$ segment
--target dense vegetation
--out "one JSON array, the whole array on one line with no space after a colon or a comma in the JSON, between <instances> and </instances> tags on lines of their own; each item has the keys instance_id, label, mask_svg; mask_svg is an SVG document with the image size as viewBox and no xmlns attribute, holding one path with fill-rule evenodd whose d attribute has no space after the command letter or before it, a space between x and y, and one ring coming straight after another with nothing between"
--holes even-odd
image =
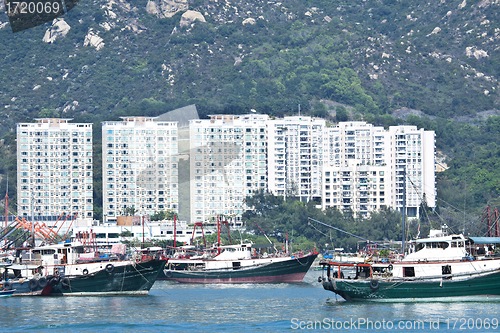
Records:
<instances>
[{"instance_id":1,"label":"dense vegetation","mask_svg":"<svg viewBox=\"0 0 500 333\"><path fill-rule=\"evenodd\" d=\"M128 11L102 0L91 2L81 2L63 18L72 28L50 45L41 41L50 24L13 34L7 26L0 30L2 67L0 71L0 80L5 83L0 91L1 125L3 129L13 128L15 122L34 118L44 109L55 109L61 116L70 117L99 113L108 118L115 114L147 113L152 115L187 104L196 104L202 116L211 113L241 113L253 108L263 113L278 115L297 109L300 104L303 111L312 110L315 115L327 115L330 110L317 101L324 100L350 105L357 114L383 115L401 107L423 110L429 115L445 118L472 114L499 106L498 64L499 15L498 4L475 0L462 7L455 2L432 1L426 4L405 0L363 1L294 0L281 3L262 1L234 1L230 3L199 0L190 1L189 9L201 12L207 21L180 27L182 11L169 18L159 18L146 12L144 2L136 0L127 1L136 10ZM104 47L98 50L83 43L90 30L103 39ZM247 18L254 18L255 24L242 23ZM0 12L0 21L7 21L6 13ZM112 7L115 19L104 7ZM108 23L110 30L103 28Z\"/></svg>"},{"instance_id":2,"label":"dense vegetation","mask_svg":"<svg viewBox=\"0 0 500 333\"><path fill-rule=\"evenodd\" d=\"M402 236L401 214L385 209L378 213L371 216L368 220L361 218L355 218L351 212L343 213L335 209L329 209L322 211L316 208L314 202L304 203L292 197L285 200L281 197L257 191L253 196L246 198L246 204L255 208L245 212L243 216L247 229L252 230L256 234L261 234L259 227L264 231L281 242L285 242L286 234L293 243L301 244L301 249L306 250L304 244L309 239L309 246L321 249L342 247L347 251L354 252L358 249L366 247L366 242L339 231L330 229L307 218L311 218L330 225L363 238L381 242L400 241Z\"/></svg>"}]
</instances>

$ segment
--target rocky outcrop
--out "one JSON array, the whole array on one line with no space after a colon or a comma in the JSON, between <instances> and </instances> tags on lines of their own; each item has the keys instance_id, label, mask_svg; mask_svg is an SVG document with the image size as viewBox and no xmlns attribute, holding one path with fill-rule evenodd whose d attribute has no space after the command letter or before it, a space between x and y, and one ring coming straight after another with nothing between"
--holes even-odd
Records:
<instances>
[{"instance_id":1,"label":"rocky outcrop","mask_svg":"<svg viewBox=\"0 0 500 333\"><path fill-rule=\"evenodd\" d=\"M85 46L91 46L96 48L96 50L100 50L103 46L104 48L105 43L103 43L103 39L96 34L98 33L94 33L93 28L89 29L89 32L85 38L84 45Z\"/></svg>"},{"instance_id":2,"label":"rocky outcrop","mask_svg":"<svg viewBox=\"0 0 500 333\"><path fill-rule=\"evenodd\" d=\"M472 57L477 58L475 59L487 58L488 56L487 52L483 50L479 49L478 49L474 46L470 47L467 47L465 52L467 57L471 58Z\"/></svg>"},{"instance_id":3,"label":"rocky outcrop","mask_svg":"<svg viewBox=\"0 0 500 333\"><path fill-rule=\"evenodd\" d=\"M53 43L56 39L61 37L65 37L69 30L70 30L70 26L66 23L64 19L60 18L58 18L53 20L52 26L48 29L47 30L43 38L43 41L47 43Z\"/></svg>"},{"instance_id":4,"label":"rocky outcrop","mask_svg":"<svg viewBox=\"0 0 500 333\"><path fill-rule=\"evenodd\" d=\"M253 18L249 18L245 19L242 23L244 25L251 24L249 25L254 25L256 22L257 21Z\"/></svg>"},{"instance_id":5,"label":"rocky outcrop","mask_svg":"<svg viewBox=\"0 0 500 333\"><path fill-rule=\"evenodd\" d=\"M205 18L204 17L201 13L196 11L188 10L182 16L180 21L180 25L181 27L190 25L196 20L198 20L202 22L206 22Z\"/></svg>"},{"instance_id":6,"label":"rocky outcrop","mask_svg":"<svg viewBox=\"0 0 500 333\"><path fill-rule=\"evenodd\" d=\"M188 0L149 0L146 6L146 11L150 14L155 15L160 18L171 17L180 11L184 11L188 9Z\"/></svg>"}]
</instances>

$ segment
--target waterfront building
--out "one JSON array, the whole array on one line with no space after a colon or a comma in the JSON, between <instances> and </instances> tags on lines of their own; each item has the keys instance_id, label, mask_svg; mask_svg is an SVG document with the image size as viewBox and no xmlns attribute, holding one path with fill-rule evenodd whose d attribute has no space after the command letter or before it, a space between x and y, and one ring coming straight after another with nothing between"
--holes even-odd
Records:
<instances>
[{"instance_id":1,"label":"waterfront building","mask_svg":"<svg viewBox=\"0 0 500 333\"><path fill-rule=\"evenodd\" d=\"M391 161L393 169L391 177L394 187L391 194L395 209L402 210L403 206L403 196L406 195L406 215L420 217L421 203L425 199L427 207L436 207L435 168L435 132L417 128L416 126L392 126L388 129L391 141ZM404 178L406 174L406 189L404 186Z\"/></svg>"},{"instance_id":2,"label":"waterfront building","mask_svg":"<svg viewBox=\"0 0 500 333\"><path fill-rule=\"evenodd\" d=\"M178 212L178 130L176 121L155 121L155 117L122 117L122 121L115 121L103 122L102 126L103 186L103 214L106 221L116 221L117 216L137 212L142 215L151 215L161 211L172 210Z\"/></svg>"},{"instance_id":3,"label":"waterfront building","mask_svg":"<svg viewBox=\"0 0 500 333\"><path fill-rule=\"evenodd\" d=\"M250 195L256 190L267 190L267 123L268 115L248 114L250 115L212 115L210 119L190 121L190 183L191 222L201 222L214 219L220 215L224 215L237 225L241 225L241 216L246 208L243 201L246 196Z\"/></svg>"},{"instance_id":4,"label":"waterfront building","mask_svg":"<svg viewBox=\"0 0 500 333\"><path fill-rule=\"evenodd\" d=\"M306 116L293 116L280 119L274 119L267 122L268 137L269 137L267 158L268 162L268 190L276 195L286 196L291 195L299 197L303 201L316 200L321 203L322 164L324 160L323 149L324 131L326 127L325 119L314 118Z\"/></svg>"},{"instance_id":5,"label":"waterfront building","mask_svg":"<svg viewBox=\"0 0 500 333\"><path fill-rule=\"evenodd\" d=\"M17 123L17 186L18 216L23 217L30 221L32 214L36 221L45 221L47 225L53 225L62 212L73 216L76 212L78 219L93 219L93 165L92 142L92 124L86 123L70 123L71 119L42 118L33 123Z\"/></svg>"},{"instance_id":6,"label":"waterfront building","mask_svg":"<svg viewBox=\"0 0 500 333\"><path fill-rule=\"evenodd\" d=\"M403 195L406 195L406 211L408 216L419 216L423 199L429 207L435 207L435 200L436 196L434 174L434 132L418 129L414 126L393 126L386 130L382 127L374 126L365 122L340 122L337 126L331 127L326 130L325 158L328 162L323 163L323 190L322 205L323 209L334 207L340 210L351 210L364 216L368 216L370 212L378 210L384 206L399 210L403 209ZM406 192L403 183L405 173L407 177Z\"/></svg>"}]
</instances>

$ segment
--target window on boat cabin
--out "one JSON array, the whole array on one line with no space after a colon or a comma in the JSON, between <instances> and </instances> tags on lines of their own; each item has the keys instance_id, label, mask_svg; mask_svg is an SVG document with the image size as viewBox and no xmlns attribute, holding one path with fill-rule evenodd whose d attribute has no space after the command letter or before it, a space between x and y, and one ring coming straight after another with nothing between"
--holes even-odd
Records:
<instances>
[{"instance_id":1,"label":"window on boat cabin","mask_svg":"<svg viewBox=\"0 0 500 333\"><path fill-rule=\"evenodd\" d=\"M446 242L429 242L431 243L427 243L426 247L429 248L433 248L440 249L438 248L445 249L449 247L449 244Z\"/></svg>"},{"instance_id":2,"label":"window on boat cabin","mask_svg":"<svg viewBox=\"0 0 500 333\"><path fill-rule=\"evenodd\" d=\"M79 246L81 247L77 247L73 248L73 253L79 253L77 254L85 253L85 250L83 246Z\"/></svg>"},{"instance_id":3,"label":"window on boat cabin","mask_svg":"<svg viewBox=\"0 0 500 333\"><path fill-rule=\"evenodd\" d=\"M414 267L403 267L403 277L413 277L415 276L415 272Z\"/></svg>"}]
</instances>

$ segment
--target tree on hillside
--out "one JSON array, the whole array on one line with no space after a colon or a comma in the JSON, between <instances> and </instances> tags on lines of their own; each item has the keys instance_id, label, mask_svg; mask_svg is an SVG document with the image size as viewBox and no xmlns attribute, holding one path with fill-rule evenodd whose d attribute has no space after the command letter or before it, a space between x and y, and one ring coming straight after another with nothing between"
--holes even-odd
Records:
<instances>
[{"instance_id":1,"label":"tree on hillside","mask_svg":"<svg viewBox=\"0 0 500 333\"><path fill-rule=\"evenodd\" d=\"M339 104L336 108L336 117L337 121L347 121L349 118L349 114L347 110L344 106L340 105Z\"/></svg>"}]
</instances>

